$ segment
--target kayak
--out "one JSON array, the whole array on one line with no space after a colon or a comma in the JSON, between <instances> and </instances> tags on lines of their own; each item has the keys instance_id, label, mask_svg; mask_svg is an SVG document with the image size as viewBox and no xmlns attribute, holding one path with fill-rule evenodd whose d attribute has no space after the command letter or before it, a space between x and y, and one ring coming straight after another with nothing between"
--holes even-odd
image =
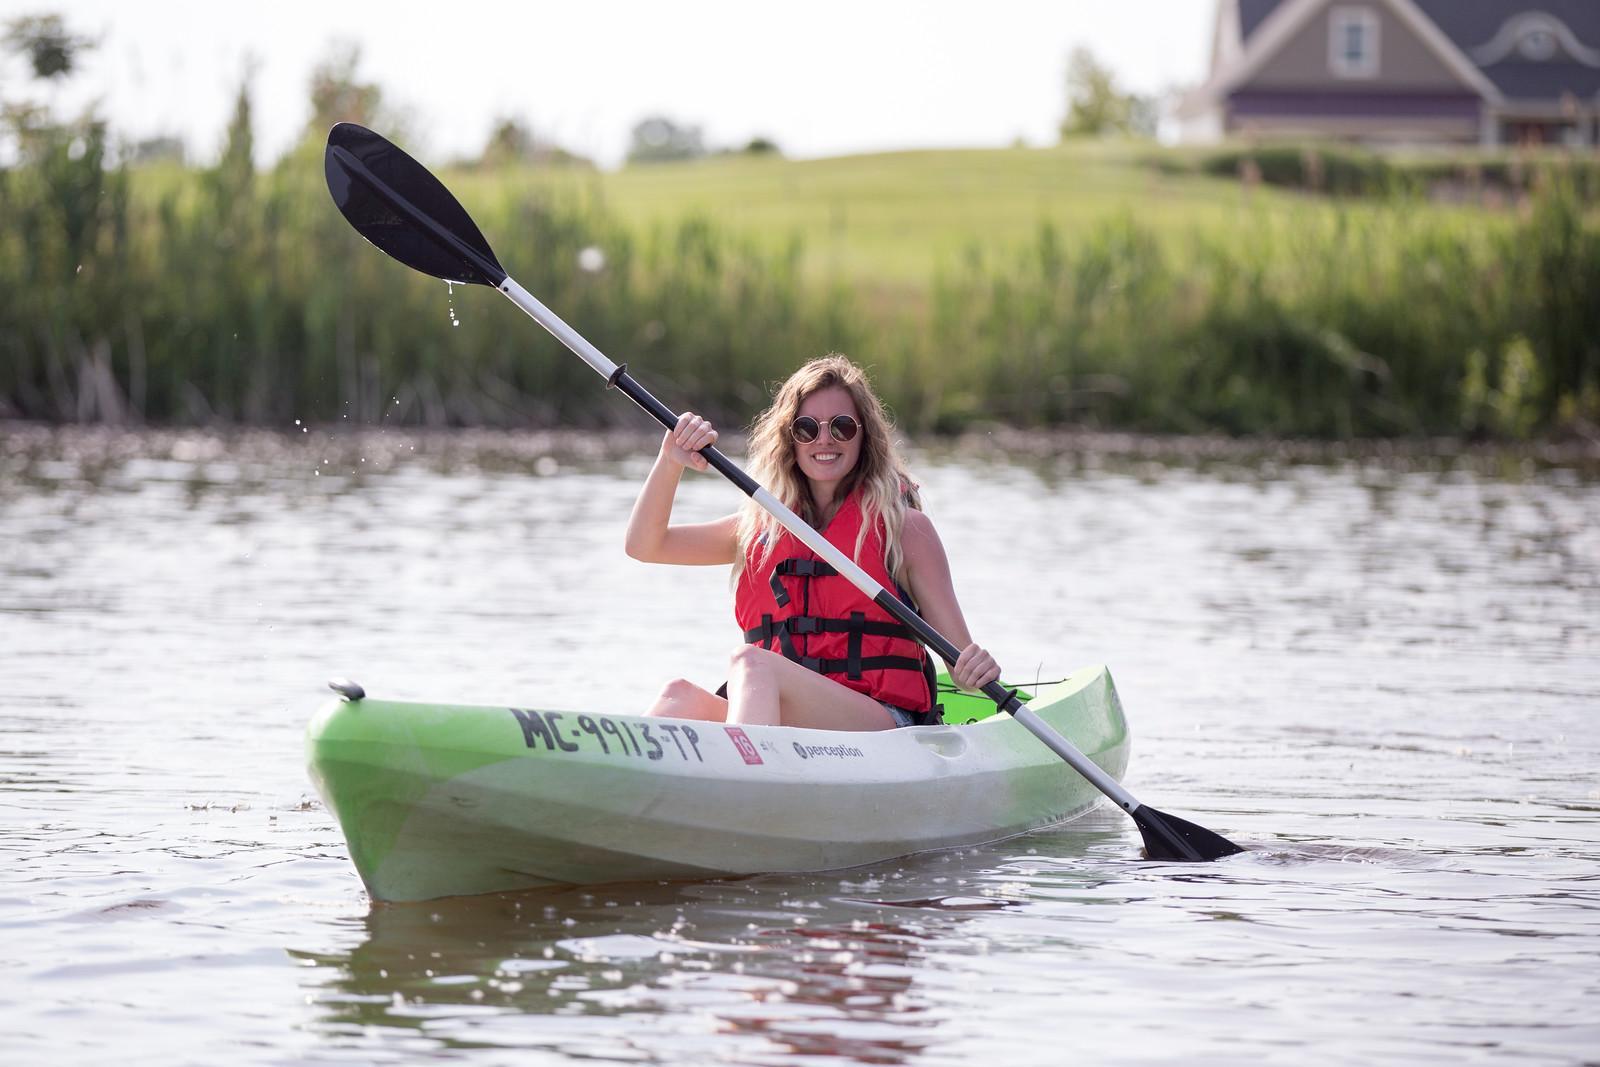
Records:
<instances>
[{"instance_id":1,"label":"kayak","mask_svg":"<svg viewBox=\"0 0 1600 1067\"><path fill-rule=\"evenodd\" d=\"M354 865L374 900L409 901L556 886L833 870L934 850L999 840L1082 816L1105 801L1101 794L1016 721L979 695L944 693L945 724L871 732L841 732L505 706L465 706L370 699L347 682L346 695L323 706L307 728L309 775L343 830ZM1026 705L1116 780L1126 768L1131 742L1110 672L1096 665L1034 688Z\"/></svg>"}]
</instances>

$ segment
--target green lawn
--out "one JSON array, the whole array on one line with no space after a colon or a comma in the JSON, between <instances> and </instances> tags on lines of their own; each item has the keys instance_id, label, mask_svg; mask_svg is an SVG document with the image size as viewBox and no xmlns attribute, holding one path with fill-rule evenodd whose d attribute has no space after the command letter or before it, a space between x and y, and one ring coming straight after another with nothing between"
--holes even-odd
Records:
<instances>
[{"instance_id":1,"label":"green lawn","mask_svg":"<svg viewBox=\"0 0 1600 1067\"><path fill-rule=\"evenodd\" d=\"M698 212L728 229L776 246L798 233L804 240L807 272L811 278L886 289L925 290L936 271L954 266L971 247L1002 255L1034 239L1042 222L1053 223L1067 242L1106 220L1129 217L1158 234L1178 255L1194 234L1241 241L1262 230L1328 224L1340 216L1394 210L1367 202L1339 204L1269 188L1245 189L1235 181L1163 171L1145 163L1156 147L1115 143L1089 143L1043 149L909 151L802 161L734 156L628 168L613 173L529 172L451 175L448 180L466 200L531 186L596 198L623 220L640 227L672 223ZM1423 205L1416 210L1478 220L1489 218L1477 210Z\"/></svg>"},{"instance_id":2,"label":"green lawn","mask_svg":"<svg viewBox=\"0 0 1600 1067\"><path fill-rule=\"evenodd\" d=\"M1600 417L1595 375L1600 248L1575 187L1552 180L1494 210L1399 196L1338 199L1197 174L1192 160L1149 144L1093 142L1043 149L902 152L808 161L732 156L613 172L447 169L440 175L479 223L509 269L613 351L627 351L726 411L746 410L798 359L833 347L872 354L909 426L956 428L982 415L1025 425L1069 424L1334 436L1479 431L1511 435ZM587 417L594 393L585 373L501 326L515 311L503 304L456 331L442 288L375 255L338 219L323 182L321 145L309 140L271 170L138 168L124 177L66 151L9 173L0 206L0 321L16 323L0 362L0 410L68 420L129 409L154 420L325 418L352 402L369 415L392 403L431 425L543 425ZM620 269L584 267L584 248L598 241ZM798 265L781 253L799 240Z\"/></svg>"}]
</instances>

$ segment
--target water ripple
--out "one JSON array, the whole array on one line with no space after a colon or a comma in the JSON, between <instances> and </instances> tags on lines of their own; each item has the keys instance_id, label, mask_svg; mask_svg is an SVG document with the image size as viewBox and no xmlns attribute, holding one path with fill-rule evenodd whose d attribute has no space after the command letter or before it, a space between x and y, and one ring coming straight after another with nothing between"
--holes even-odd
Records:
<instances>
[{"instance_id":1,"label":"water ripple","mask_svg":"<svg viewBox=\"0 0 1600 1067\"><path fill-rule=\"evenodd\" d=\"M0 435L0 1005L14 1062L198 1062L199 1049L226 1048L237 1063L606 1060L911 1064L1299 1060L1584 1062L1597 1049L1600 765L1600 496L1591 470L1445 457L1161 456L1135 440L1124 454L1040 439L1015 453L920 451L912 455L975 631L1020 678L1099 661L1112 665L1136 735L1128 786L1160 807L1225 831L1253 851L1204 868L1141 862L1137 831L1114 811L1020 839L842 872L672 885L612 886L374 908L365 900L335 823L304 780L300 733L328 675L349 675L393 695L637 708L677 674L718 680L733 639L723 575L636 565L620 554L621 532L652 441L615 437L44 433ZM737 500L715 479L687 479L678 506L684 519L725 514ZM659 628L699 604L708 624Z\"/></svg>"}]
</instances>

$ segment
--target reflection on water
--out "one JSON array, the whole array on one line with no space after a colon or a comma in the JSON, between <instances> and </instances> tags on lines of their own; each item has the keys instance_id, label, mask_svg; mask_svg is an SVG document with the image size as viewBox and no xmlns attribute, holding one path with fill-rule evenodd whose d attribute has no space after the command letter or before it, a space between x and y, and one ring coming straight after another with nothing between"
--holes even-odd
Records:
<instances>
[{"instance_id":1,"label":"reflection on water","mask_svg":"<svg viewBox=\"0 0 1600 1067\"><path fill-rule=\"evenodd\" d=\"M317 997L328 1033L351 1037L367 1026L423 1030L441 1045L501 1043L628 1059L642 1051L637 1039L662 1035L653 1018L673 1016L692 1004L700 1039L675 1050L682 1062L785 1051L879 1063L901 1062L927 1042L918 1032L935 1026L930 1003L915 991L925 943L960 936L953 922L931 932L923 923L893 922L882 905L814 897L815 885L700 888L652 885L374 909L365 919L365 940L347 954L308 956L317 966ZM454 1018L460 1026L428 1024Z\"/></svg>"},{"instance_id":2,"label":"reflection on water","mask_svg":"<svg viewBox=\"0 0 1600 1067\"><path fill-rule=\"evenodd\" d=\"M770 876L710 883L618 885L373 907L363 919L354 947L334 952L291 952L311 967L305 983L321 1013L319 1028L339 1041L371 1045L374 1032L405 1031L443 1047L497 1044L556 1049L571 1055L635 1058L670 1036L675 1062L794 1054L868 1063L900 1063L940 1043L950 1021L951 958L991 951L991 935L972 926L975 918L1027 907L1028 884L1017 881L1018 869L1038 875L1043 851L1076 867L1090 849L1121 850L1115 818L1107 815L1069 833L1031 835L1020 860L1016 843L942 853L835 874ZM1048 881L1087 902L1105 902L1095 890L1105 875L1065 867Z\"/></svg>"},{"instance_id":3,"label":"reflection on water","mask_svg":"<svg viewBox=\"0 0 1600 1067\"><path fill-rule=\"evenodd\" d=\"M926 1063L1284 1059L1584 1061L1600 1044L1600 882L1596 882L1600 695L1600 469L1582 455L1323 454L1307 446L991 437L913 452L916 473L951 556L968 621L1019 681L1103 661L1115 672L1135 736L1130 788L1255 849L1206 868L1144 864L1131 823L1109 811L1078 827L847 872L694 884L621 886L371 908L303 771L299 735L329 676L351 675L375 695L633 710L678 674L717 680L734 640L724 574L636 565L618 547L653 436L58 433L0 430L0 1011L14 1062L341 1062L635 1060L662 1062ZM680 497L683 518L724 514L738 497L715 478L690 477Z\"/></svg>"}]
</instances>

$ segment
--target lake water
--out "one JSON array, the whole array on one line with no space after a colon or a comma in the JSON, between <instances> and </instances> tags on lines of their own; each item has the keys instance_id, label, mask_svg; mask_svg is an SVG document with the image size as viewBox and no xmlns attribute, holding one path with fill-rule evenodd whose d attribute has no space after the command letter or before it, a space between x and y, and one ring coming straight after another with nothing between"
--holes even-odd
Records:
<instances>
[{"instance_id":1,"label":"lake water","mask_svg":"<svg viewBox=\"0 0 1600 1067\"><path fill-rule=\"evenodd\" d=\"M974 632L1019 682L1102 661L1115 673L1136 740L1126 784L1143 800L1253 846L1250 854L1195 867L1143 863L1134 826L1114 811L1003 843L837 873L587 889L373 908L304 772L301 733L332 675L355 677L374 695L633 711L679 673L716 683L735 639L722 572L642 566L622 556L622 532L653 441L500 435L51 433L0 428L0 1056L15 1064L557 1063L575 1060L758 1064L1600 1062L1600 484L1593 461L1550 464L1498 456L1302 460L1281 452L1054 439L912 452ZM738 493L712 476L689 476L680 497L680 518L732 511Z\"/></svg>"}]
</instances>

